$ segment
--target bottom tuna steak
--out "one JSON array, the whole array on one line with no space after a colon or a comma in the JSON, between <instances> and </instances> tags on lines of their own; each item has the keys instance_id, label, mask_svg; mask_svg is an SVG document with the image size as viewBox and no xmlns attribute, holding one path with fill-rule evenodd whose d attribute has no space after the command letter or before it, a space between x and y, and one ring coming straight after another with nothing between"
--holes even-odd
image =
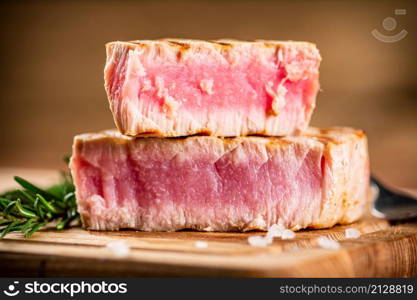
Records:
<instances>
[{"instance_id":1,"label":"bottom tuna steak","mask_svg":"<svg viewBox=\"0 0 417 300\"><path fill-rule=\"evenodd\" d=\"M200 136L167 139L153 138L134 138L123 136L115 131L75 136L71 168L76 187L78 207L85 228L95 230L115 230L123 228L131 228L147 231L173 231L187 228L208 231L243 231L255 229L266 230L273 224L279 223L294 230L308 227L315 228L329 227L339 223L348 223L357 220L364 212L369 182L367 143L365 135L360 131L344 128L322 130L311 128L301 136L280 138L254 137L223 138Z\"/></svg>"}]
</instances>

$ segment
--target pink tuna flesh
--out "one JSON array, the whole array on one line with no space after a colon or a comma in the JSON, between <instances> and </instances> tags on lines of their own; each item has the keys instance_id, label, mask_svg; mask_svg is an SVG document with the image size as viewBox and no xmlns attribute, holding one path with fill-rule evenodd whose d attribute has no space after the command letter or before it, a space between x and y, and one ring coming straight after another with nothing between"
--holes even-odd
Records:
<instances>
[{"instance_id":1,"label":"pink tuna flesh","mask_svg":"<svg viewBox=\"0 0 417 300\"><path fill-rule=\"evenodd\" d=\"M187 228L208 231L243 231L255 229L266 230L273 224L280 224L294 230L308 227L317 228L330 227L337 223L348 223L356 220L363 214L369 181L367 145L366 137L361 131L345 128L321 130L310 128L302 136L281 138L253 137L221 138L202 136L164 139L156 138L136 138L124 136L116 131L110 131L76 136L70 165L76 188L78 207L85 228L96 230L116 230L122 228L131 228L147 231L173 231Z\"/></svg>"},{"instance_id":2,"label":"pink tuna flesh","mask_svg":"<svg viewBox=\"0 0 417 300\"><path fill-rule=\"evenodd\" d=\"M255 134L273 136L291 135L306 129L315 106L316 95L319 89L318 70L321 58L314 44L303 42L258 41L252 42L230 41L164 40L149 41L115 42L107 44L107 59L104 73L105 85L112 112L117 126L121 133L132 136L147 135L171 137L201 134L220 136L235 136Z\"/></svg>"}]
</instances>

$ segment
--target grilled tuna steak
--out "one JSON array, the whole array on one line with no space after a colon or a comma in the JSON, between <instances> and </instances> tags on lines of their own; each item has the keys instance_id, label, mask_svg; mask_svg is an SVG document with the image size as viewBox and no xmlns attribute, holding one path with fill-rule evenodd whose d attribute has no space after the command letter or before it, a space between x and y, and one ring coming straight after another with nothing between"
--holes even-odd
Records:
<instances>
[{"instance_id":1,"label":"grilled tuna steak","mask_svg":"<svg viewBox=\"0 0 417 300\"><path fill-rule=\"evenodd\" d=\"M250 137L222 138L203 136L164 139L156 138L135 138L124 136L116 131L106 131L99 133L75 136L72 159L70 165L75 184L79 211L85 228L95 230L117 230L123 228L130 228L147 231L174 231L188 228L205 231L245 231L255 229L264 230L277 223L294 230L305 228L328 228L338 223L348 223L357 220L364 211L369 179L367 139L361 131L345 128L338 128L322 130L310 128L301 136L279 138L254 136Z\"/></svg>"},{"instance_id":2,"label":"grilled tuna steak","mask_svg":"<svg viewBox=\"0 0 417 300\"><path fill-rule=\"evenodd\" d=\"M106 44L107 58L104 74L105 85L110 105L117 127L122 134L133 136L146 135L168 137L174 137L198 134L221 136L235 136L255 134L273 136L293 135L307 128L315 105L316 95L319 89L318 70L321 58L314 44L303 42L256 41L252 42L232 41L168 40L113 42Z\"/></svg>"}]
</instances>

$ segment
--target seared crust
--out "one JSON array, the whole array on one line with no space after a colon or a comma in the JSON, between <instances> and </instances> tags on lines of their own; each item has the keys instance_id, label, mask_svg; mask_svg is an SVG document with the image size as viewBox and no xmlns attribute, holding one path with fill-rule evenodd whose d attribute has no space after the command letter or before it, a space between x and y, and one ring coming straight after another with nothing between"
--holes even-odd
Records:
<instances>
[{"instance_id":1,"label":"seared crust","mask_svg":"<svg viewBox=\"0 0 417 300\"><path fill-rule=\"evenodd\" d=\"M350 139L355 138L353 139L360 138L358 139L367 138L363 130L346 127L339 127L325 128L309 127L305 132L298 136L280 137L269 137L253 135L252 136L230 137L200 136L176 137L170 137L169 140L184 141L187 139L205 139L205 138L222 140L224 143L238 141L243 141L246 139L258 139L263 140L269 144L281 144L290 143L298 139L309 137L321 142L323 144L333 144L338 145ZM78 135L74 138L76 142L81 141L111 141L121 143L125 143L137 139L152 138L152 136L146 137L135 137L123 135L117 130L110 129L95 133L89 133Z\"/></svg>"},{"instance_id":2,"label":"seared crust","mask_svg":"<svg viewBox=\"0 0 417 300\"><path fill-rule=\"evenodd\" d=\"M118 45L123 45L128 47L132 49L139 47L145 47L151 45L170 45L175 47L179 47L183 50L187 50L192 47L196 47L206 45L212 45L219 48L226 49L239 46L245 44L255 44L259 46L270 47L275 47L279 48L283 46L288 46L290 45L295 46L310 47L316 49L316 45L314 43L301 41L287 41L265 40L260 40L246 41L230 39L206 40L189 39L185 39L163 38L164 39L150 40L144 40L122 41L114 41L106 43L106 47L110 47Z\"/></svg>"}]
</instances>

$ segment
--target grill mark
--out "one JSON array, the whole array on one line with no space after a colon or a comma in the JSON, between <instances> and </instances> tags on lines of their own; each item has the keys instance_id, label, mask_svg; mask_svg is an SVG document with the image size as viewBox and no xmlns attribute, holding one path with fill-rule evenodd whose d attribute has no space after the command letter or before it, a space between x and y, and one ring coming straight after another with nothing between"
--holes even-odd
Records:
<instances>
[{"instance_id":1,"label":"grill mark","mask_svg":"<svg viewBox=\"0 0 417 300\"><path fill-rule=\"evenodd\" d=\"M188 50L191 46L191 45L186 43L172 40L168 40L168 43L175 46L179 46L181 49L182 50Z\"/></svg>"},{"instance_id":2,"label":"grill mark","mask_svg":"<svg viewBox=\"0 0 417 300\"><path fill-rule=\"evenodd\" d=\"M230 48L234 46L232 45L234 44L225 42L213 41L208 41L211 43L216 44L224 48Z\"/></svg>"},{"instance_id":3,"label":"grill mark","mask_svg":"<svg viewBox=\"0 0 417 300\"><path fill-rule=\"evenodd\" d=\"M137 135L138 136L152 136L156 135L157 136L162 134L163 133L157 130L147 130L149 131L144 131Z\"/></svg>"}]
</instances>

